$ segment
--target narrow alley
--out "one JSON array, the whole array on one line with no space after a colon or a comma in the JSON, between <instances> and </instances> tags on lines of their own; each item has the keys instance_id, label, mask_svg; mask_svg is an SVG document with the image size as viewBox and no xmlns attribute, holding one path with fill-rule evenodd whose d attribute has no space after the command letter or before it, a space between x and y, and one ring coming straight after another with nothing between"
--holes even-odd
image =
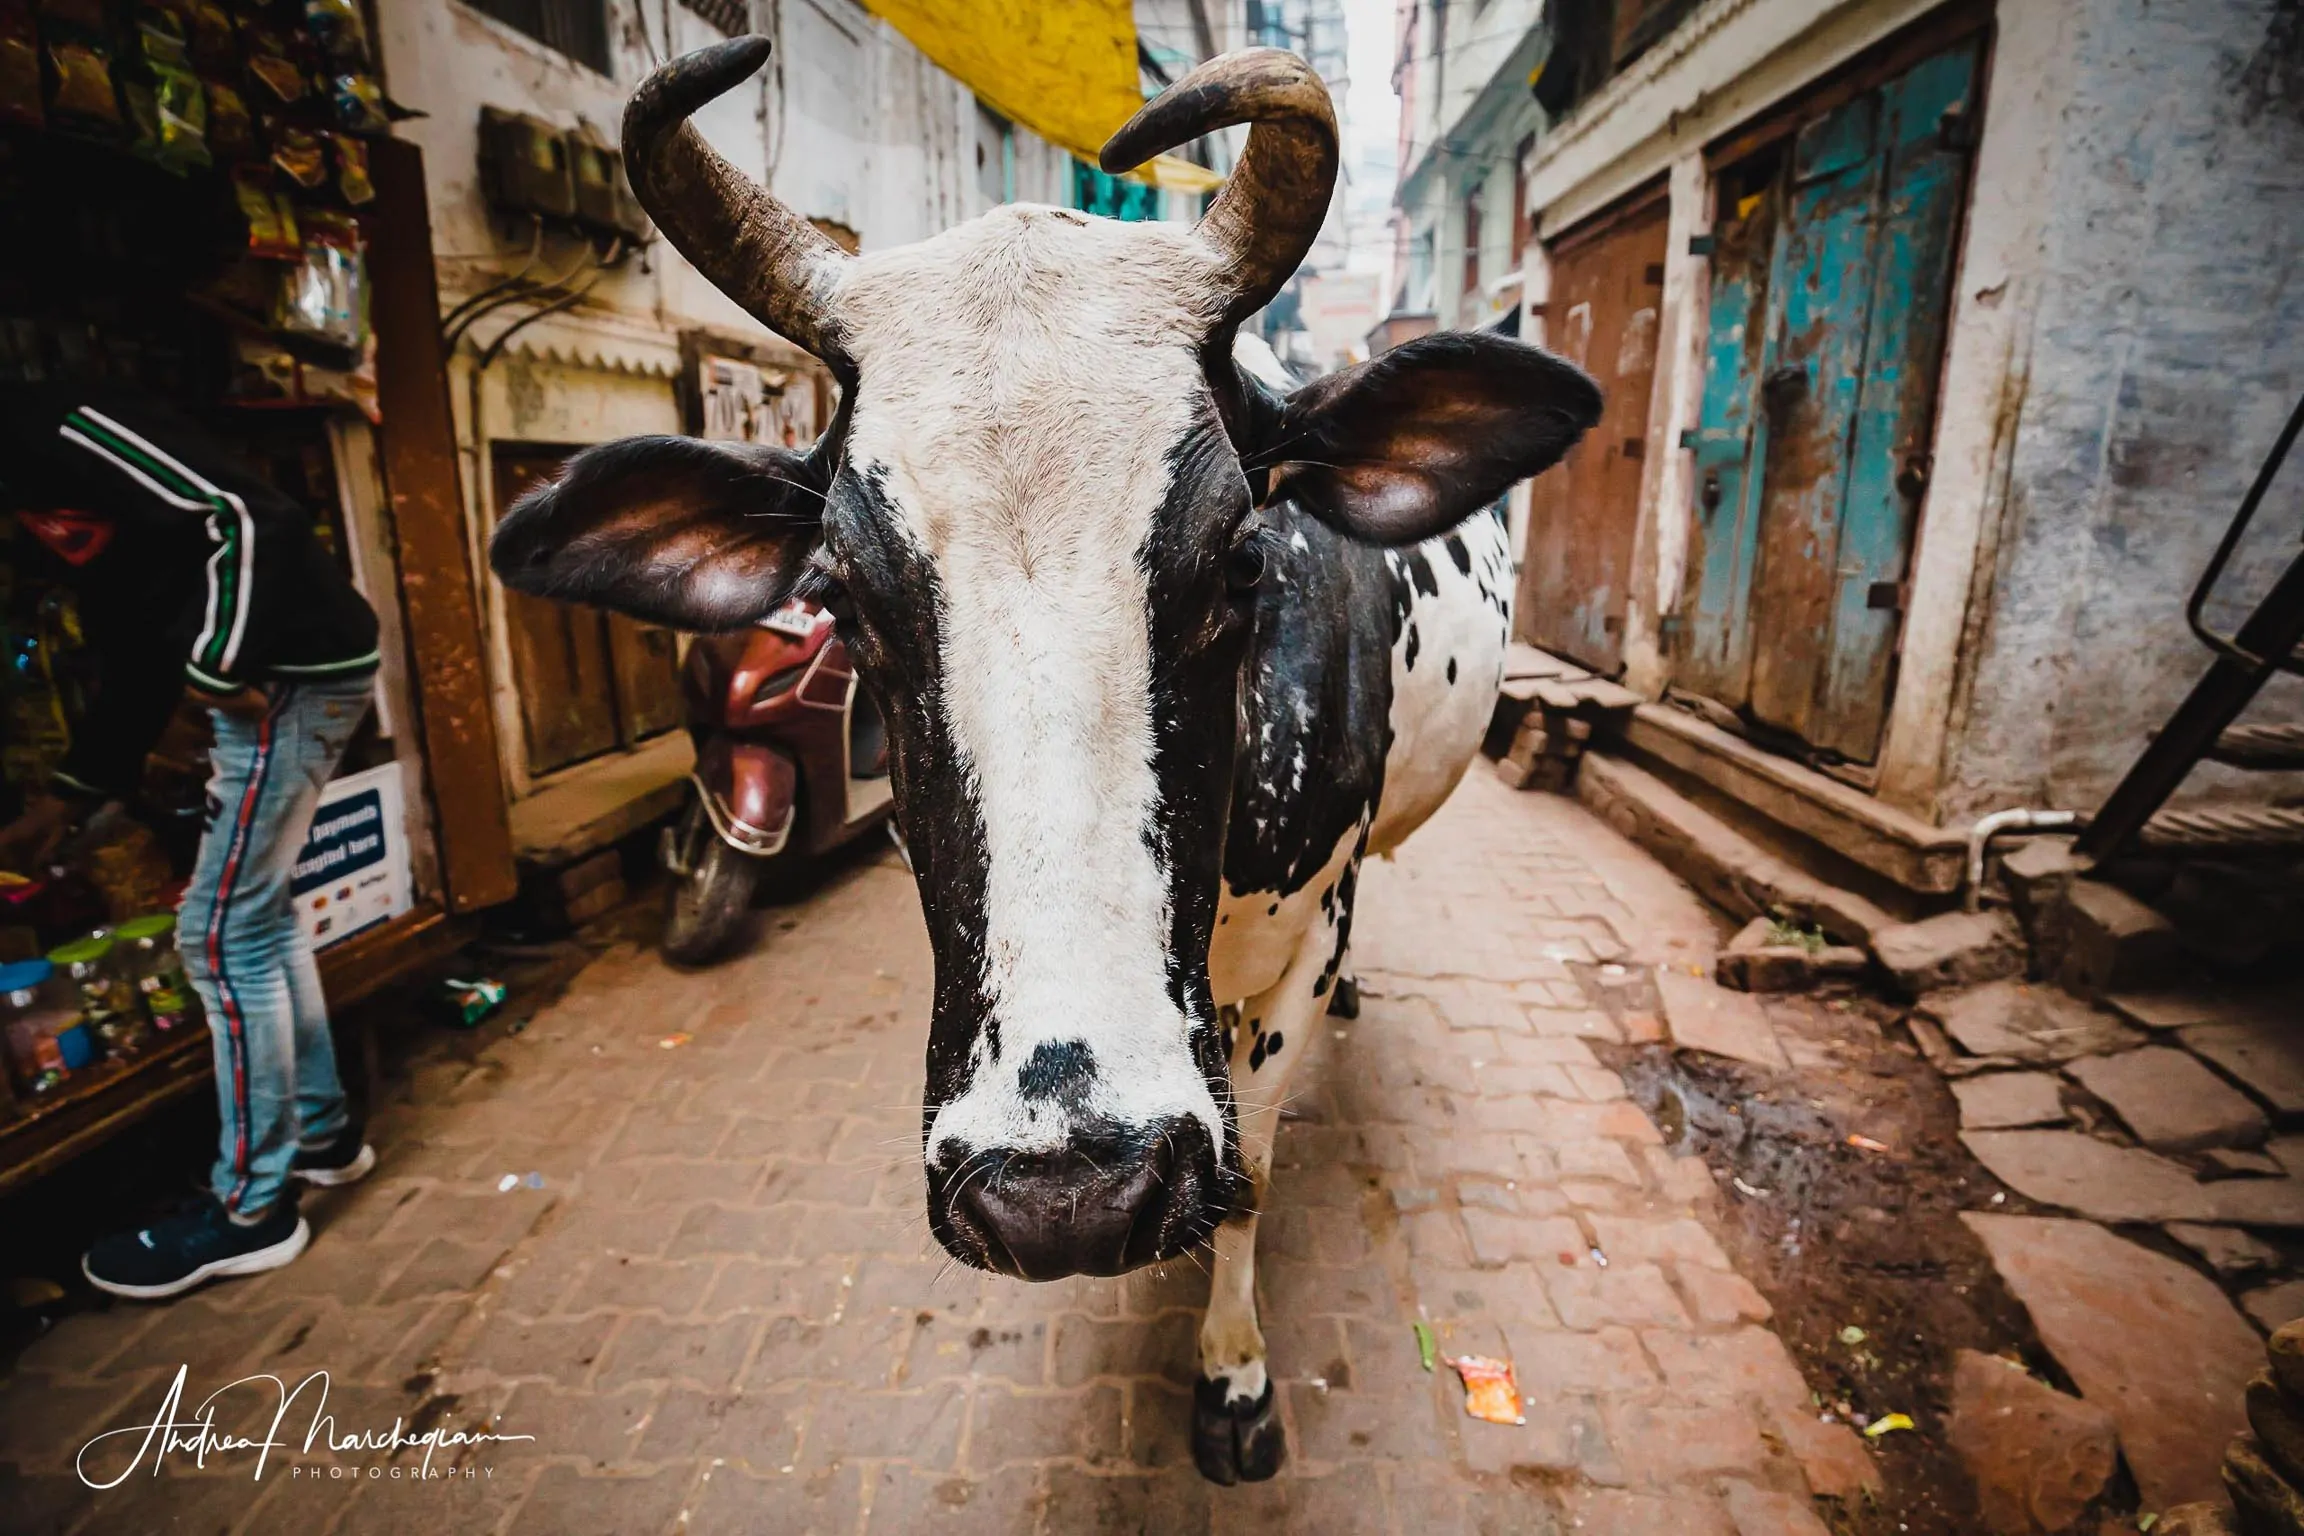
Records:
<instances>
[{"instance_id":1,"label":"narrow alley","mask_svg":"<svg viewBox=\"0 0 2304 1536\"><path fill-rule=\"evenodd\" d=\"M1679 883L1567 799L1507 792L1478 770L1433 825L1365 880L1358 957L1365 1011L1320 1039L1282 1133L1259 1280L1291 1450L1276 1482L1220 1490L1193 1471L1186 1439L1202 1273L1189 1263L1113 1280L1033 1286L955 1268L925 1234L916 1147L928 957L911 884L893 854L872 855L780 921L753 955L691 975L626 946L595 962L555 1007L469 1058L442 1032L373 1127L382 1165L367 1183L311 1201L316 1246L299 1264L171 1305L73 1315L27 1351L0 1391L0 1433L24 1473L0 1502L8 1530L687 1532L994 1531L1819 1532L1810 1492L1861 1500L1896 1443L1871 1448L1818 1410L1760 1295L1723 1256L1705 1164L1674 1155L1594 1050L1624 1038L1576 975L1708 960L1718 931ZM188 1368L184 1406L239 1378L324 1372L334 1435L406 1423L532 1437L437 1451L389 1454L303 1450L316 1393L300 1396L260 1481L247 1453L143 1466L104 1493L81 1487L73 1460L103 1430L151 1423L177 1367ZM1525 1428L1470 1421L1452 1374L1420 1364L1415 1321L1429 1320L1439 1353L1510 1357L1527 1398ZM279 1406L264 1381L221 1393L217 1427L254 1434ZM95 1482L118 1478L142 1446L131 1434L98 1443L81 1468Z\"/></svg>"}]
</instances>

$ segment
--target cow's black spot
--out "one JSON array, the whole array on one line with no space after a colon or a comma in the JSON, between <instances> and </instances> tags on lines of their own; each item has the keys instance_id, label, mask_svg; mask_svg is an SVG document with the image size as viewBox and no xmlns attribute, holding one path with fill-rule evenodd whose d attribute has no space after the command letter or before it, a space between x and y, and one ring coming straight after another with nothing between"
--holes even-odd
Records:
<instances>
[{"instance_id":1,"label":"cow's black spot","mask_svg":"<svg viewBox=\"0 0 2304 1536\"><path fill-rule=\"evenodd\" d=\"M1018 1090L1026 1103L1063 1102L1069 1104L1083 1097L1094 1076L1095 1060L1090 1047L1083 1041L1045 1041L1036 1046L1027 1060L1018 1070Z\"/></svg>"},{"instance_id":2,"label":"cow's black spot","mask_svg":"<svg viewBox=\"0 0 2304 1536\"><path fill-rule=\"evenodd\" d=\"M1278 903L1274 902L1268 905L1267 914L1269 916L1276 915L1278 910Z\"/></svg>"},{"instance_id":3,"label":"cow's black spot","mask_svg":"<svg viewBox=\"0 0 2304 1536\"><path fill-rule=\"evenodd\" d=\"M1267 1048L1264 1040L1260 1037L1251 1051L1250 1060L1250 1069L1252 1073L1261 1070L1266 1060Z\"/></svg>"},{"instance_id":4,"label":"cow's black spot","mask_svg":"<svg viewBox=\"0 0 2304 1536\"><path fill-rule=\"evenodd\" d=\"M1471 574L1471 560L1468 549L1460 535L1452 533L1445 538L1444 546L1461 573L1468 576Z\"/></svg>"},{"instance_id":5,"label":"cow's black spot","mask_svg":"<svg viewBox=\"0 0 2304 1536\"><path fill-rule=\"evenodd\" d=\"M1275 1031L1264 1037L1262 1044L1268 1058L1275 1057L1281 1052L1284 1041L1284 1033L1280 1031Z\"/></svg>"},{"instance_id":6,"label":"cow's black spot","mask_svg":"<svg viewBox=\"0 0 2304 1536\"><path fill-rule=\"evenodd\" d=\"M1419 632L1415 624L1409 623L1406 634L1405 663L1408 670L1413 670L1419 652L1420 640Z\"/></svg>"},{"instance_id":7,"label":"cow's black spot","mask_svg":"<svg viewBox=\"0 0 2304 1536\"><path fill-rule=\"evenodd\" d=\"M1456 683L1458 675L1458 664L1456 659L1451 657L1447 663L1446 676L1447 682L1452 686Z\"/></svg>"}]
</instances>

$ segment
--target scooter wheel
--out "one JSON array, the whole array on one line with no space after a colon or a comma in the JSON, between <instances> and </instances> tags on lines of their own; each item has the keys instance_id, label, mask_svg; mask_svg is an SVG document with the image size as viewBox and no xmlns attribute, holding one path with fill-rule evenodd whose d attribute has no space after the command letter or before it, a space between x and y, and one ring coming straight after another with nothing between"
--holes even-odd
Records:
<instances>
[{"instance_id":1,"label":"scooter wheel","mask_svg":"<svg viewBox=\"0 0 2304 1536\"><path fill-rule=\"evenodd\" d=\"M704 965L723 956L742 931L759 875L761 860L735 850L716 837L707 837L692 857L687 874L675 878L670 894L661 947L666 958L682 965Z\"/></svg>"}]
</instances>

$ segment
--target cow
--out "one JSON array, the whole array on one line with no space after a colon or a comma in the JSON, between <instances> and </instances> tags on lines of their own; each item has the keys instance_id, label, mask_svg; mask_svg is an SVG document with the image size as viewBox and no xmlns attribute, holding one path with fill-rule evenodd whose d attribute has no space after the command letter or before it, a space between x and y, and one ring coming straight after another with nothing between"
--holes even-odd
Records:
<instances>
[{"instance_id":1,"label":"cow","mask_svg":"<svg viewBox=\"0 0 2304 1536\"><path fill-rule=\"evenodd\" d=\"M1598 416L1598 389L1568 362L1495 334L1435 334L1298 389L1235 361L1235 333L1290 277L1320 228L1337 172L1337 133L1327 88L1300 58L1266 48L1197 67L1119 130L1100 157L1114 174L1225 126L1251 129L1233 174L1196 225L1125 223L1046 206L1006 205L910 247L850 256L711 151L687 119L762 66L768 43L740 37L658 69L630 102L622 138L633 187L668 241L750 314L823 360L842 386L834 421L808 451L653 436L587 448L506 512L492 537L491 564L508 587L700 632L751 625L796 594L828 604L889 727L892 786L935 961L920 1139L930 1231L962 1263L1028 1280L1116 1274L1208 1246L1212 1279L1193 1414L1195 1463L1219 1484L1271 1477L1285 1452L1252 1291L1255 1232L1287 1079L1343 974L1358 870L1433 813L1474 758L1502 670L1511 577L1498 497L1559 459Z\"/></svg>"}]
</instances>

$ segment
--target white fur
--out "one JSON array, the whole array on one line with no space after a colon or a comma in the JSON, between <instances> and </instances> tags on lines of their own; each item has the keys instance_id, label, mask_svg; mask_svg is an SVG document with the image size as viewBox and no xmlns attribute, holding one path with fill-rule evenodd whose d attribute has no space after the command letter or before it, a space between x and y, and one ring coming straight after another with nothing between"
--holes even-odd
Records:
<instances>
[{"instance_id":1,"label":"white fur","mask_svg":"<svg viewBox=\"0 0 2304 1536\"><path fill-rule=\"evenodd\" d=\"M1171 918L1166 876L1144 840L1156 806L1146 582L1137 558L1168 487L1166 458L1207 398L1194 347L1218 304L1210 255L1188 231L1099 220L1063 210L1010 206L920 244L858 260L835 301L861 379L846 452L855 468L880 472L908 537L934 567L941 587L942 714L971 781L986 840L985 980L1002 1046L996 1062L980 1038L968 1089L939 1109L926 1143L1048 1151L1066 1142L1073 1111L1023 1100L1016 1072L1041 1042L1085 1041L1097 1068L1083 1110L1138 1126L1189 1114L1224 1146L1223 1120L1186 1043L1195 1026L1168 996L1164 959Z\"/></svg>"},{"instance_id":2,"label":"white fur","mask_svg":"<svg viewBox=\"0 0 2304 1536\"><path fill-rule=\"evenodd\" d=\"M1373 855L1397 846L1445 801L1475 757L1500 683L1508 638L1504 619L1480 591L1508 591L1509 557L1501 521L1482 515L1457 530L1471 561L1471 573L1461 572L1441 540L1420 546L1439 591L1417 594L1409 617L1419 636L1416 666L1407 667L1406 625L1392 652L1392 745L1368 850ZM1224 897L1211 955L1211 980L1219 1002L1237 1002L1241 1017L1231 1061L1242 1160L1260 1191L1267 1180L1277 1109L1330 996L1311 989L1335 949L1334 915L1322 911L1317 896L1344 871L1359 837L1357 827L1342 839L1319 874L1290 897L1268 892ZM1255 1216L1227 1221L1214 1240L1210 1298L1199 1336L1201 1375L1226 1381L1228 1403L1259 1398L1269 1370L1254 1298ZM1287 1049L1255 1070L1250 1018L1288 1035ZM1450 658L1458 664L1453 685L1446 675Z\"/></svg>"},{"instance_id":3,"label":"white fur","mask_svg":"<svg viewBox=\"0 0 2304 1536\"><path fill-rule=\"evenodd\" d=\"M1387 757L1385 786L1368 849L1371 856L1390 852L1437 810L1464 777L1492 716L1508 643L1507 621L1480 593L1483 579L1491 592L1509 592L1512 579L1506 531L1501 520L1482 513L1455 530L1471 557L1471 573L1462 573L1440 539L1417 546L1438 583L1437 595L1418 594L1408 619L1420 638L1415 668L1406 666L1406 625L1393 650L1392 744ZM1457 661L1456 681L1448 683L1448 660Z\"/></svg>"}]
</instances>

